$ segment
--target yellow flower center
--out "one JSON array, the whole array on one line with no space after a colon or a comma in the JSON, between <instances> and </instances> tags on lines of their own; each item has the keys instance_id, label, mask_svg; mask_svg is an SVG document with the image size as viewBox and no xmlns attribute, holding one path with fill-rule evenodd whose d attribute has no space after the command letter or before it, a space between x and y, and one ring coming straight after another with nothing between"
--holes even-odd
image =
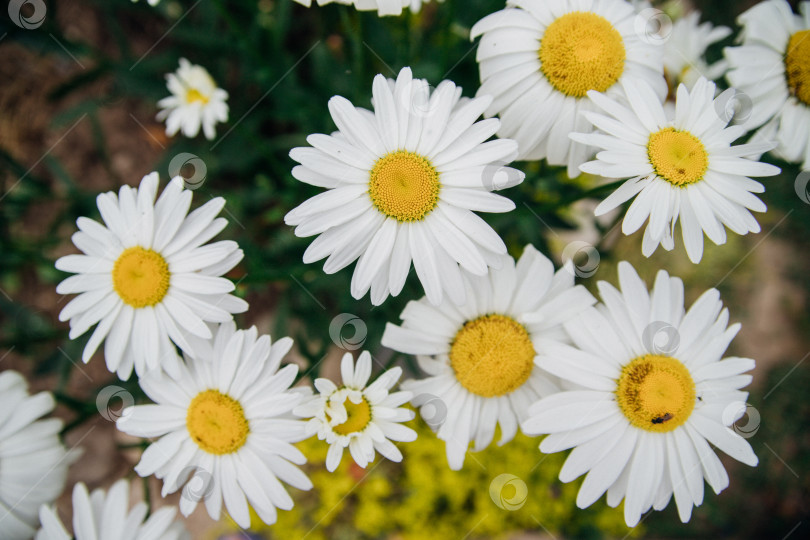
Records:
<instances>
[{"instance_id":1,"label":"yellow flower center","mask_svg":"<svg viewBox=\"0 0 810 540\"><path fill-rule=\"evenodd\" d=\"M696 396L695 384L687 368L676 358L657 355L646 355L637 358L625 365L618 380L616 394L619 407L633 426L653 432L669 432L682 425L690 416L694 408Z\"/></svg>"},{"instance_id":2,"label":"yellow flower center","mask_svg":"<svg viewBox=\"0 0 810 540\"><path fill-rule=\"evenodd\" d=\"M116 261L112 271L113 287L123 302L135 308L142 308L160 303L168 291L170 283L170 274L168 264L160 254L152 250L139 247L132 247L123 251Z\"/></svg>"},{"instance_id":3,"label":"yellow flower center","mask_svg":"<svg viewBox=\"0 0 810 540\"><path fill-rule=\"evenodd\" d=\"M401 222L421 221L437 206L440 186L439 174L428 160L417 154L405 151L395 151L377 160L370 174L369 195L373 204L380 212Z\"/></svg>"},{"instance_id":4,"label":"yellow flower center","mask_svg":"<svg viewBox=\"0 0 810 540\"><path fill-rule=\"evenodd\" d=\"M207 104L209 101L209 97L202 94L201 92L194 88L191 88L186 91L186 100L187 104L200 103L203 105Z\"/></svg>"},{"instance_id":5,"label":"yellow flower center","mask_svg":"<svg viewBox=\"0 0 810 540\"><path fill-rule=\"evenodd\" d=\"M511 317L495 314L482 316L467 322L457 333L452 343L449 355L451 365L460 384L470 392L483 397L492 397L507 394L517 389L525 383L532 371L536 354L529 335L525 328Z\"/></svg>"},{"instance_id":6,"label":"yellow flower center","mask_svg":"<svg viewBox=\"0 0 810 540\"><path fill-rule=\"evenodd\" d=\"M354 403L347 397L343 403L347 413L347 420L340 424L332 427L332 430L336 433L344 436L353 433L362 431L371 422L371 406L364 397L359 404Z\"/></svg>"},{"instance_id":7,"label":"yellow flower center","mask_svg":"<svg viewBox=\"0 0 810 540\"><path fill-rule=\"evenodd\" d=\"M584 97L589 89L604 92L618 81L623 72L626 55L623 39L611 23L602 16L589 12L572 12L558 18L548 26L542 38L539 53L542 72L555 89L569 96Z\"/></svg>"},{"instance_id":8,"label":"yellow flower center","mask_svg":"<svg viewBox=\"0 0 810 540\"><path fill-rule=\"evenodd\" d=\"M203 450L211 454L222 455L235 452L245 444L249 431L249 424L241 404L229 396L213 389L209 389L198 394L192 401L188 408L186 421L187 429L192 440Z\"/></svg>"},{"instance_id":9,"label":"yellow flower center","mask_svg":"<svg viewBox=\"0 0 810 540\"><path fill-rule=\"evenodd\" d=\"M789 41L785 57L785 63L787 82L790 92L806 105L810 105L810 30L803 30L793 34Z\"/></svg>"},{"instance_id":10,"label":"yellow flower center","mask_svg":"<svg viewBox=\"0 0 810 540\"><path fill-rule=\"evenodd\" d=\"M702 180L708 166L708 155L701 140L688 132L680 131L670 127L651 134L647 147L649 160L656 174L676 186L683 186Z\"/></svg>"}]
</instances>

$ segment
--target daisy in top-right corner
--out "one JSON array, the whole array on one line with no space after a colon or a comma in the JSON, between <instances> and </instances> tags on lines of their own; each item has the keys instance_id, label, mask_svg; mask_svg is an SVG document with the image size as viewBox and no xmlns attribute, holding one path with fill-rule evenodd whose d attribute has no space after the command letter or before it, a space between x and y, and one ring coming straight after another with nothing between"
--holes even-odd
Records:
<instances>
[{"instance_id":1,"label":"daisy in top-right corner","mask_svg":"<svg viewBox=\"0 0 810 540\"><path fill-rule=\"evenodd\" d=\"M624 516L628 527L635 527L648 509L663 510L674 496L681 522L688 522L694 506L700 506L704 499L704 479L717 495L729 485L729 476L709 443L745 465L756 466L759 462L748 441L731 426L746 413L748 393L741 389L750 384L755 361L749 358L724 357L727 348L740 329L740 323L729 325L729 314L716 289L708 289L685 311L683 281L660 269L651 291L628 262L618 264L620 289L604 281L597 282L602 304L587 309L563 325L574 344L538 358L537 367L581 387L553 394L533 403L521 428L529 435L548 434L539 445L543 454L572 449L558 476L565 483L585 474L575 502L580 509L588 507L607 493L607 505L617 507L624 499Z\"/></svg>"},{"instance_id":2,"label":"daisy in top-right corner","mask_svg":"<svg viewBox=\"0 0 810 540\"><path fill-rule=\"evenodd\" d=\"M753 106L745 126L749 130L759 128L752 140L775 140L778 144L774 153L790 163L801 163L804 170L810 168L810 2L804 1L799 4L800 15L794 13L786 0L766 0L754 6L739 16L738 23L742 27L741 46L725 48L724 53L730 69L726 76L729 82L752 100Z\"/></svg>"},{"instance_id":3,"label":"daisy in top-right corner","mask_svg":"<svg viewBox=\"0 0 810 540\"><path fill-rule=\"evenodd\" d=\"M762 141L733 145L746 131L742 126L729 124L726 100L722 95L715 98L716 85L701 76L690 91L684 84L678 86L674 113L668 115L653 89L642 80L621 81L625 99L620 101L592 90L587 95L603 113L583 112L586 118L598 130L592 133L571 133L572 140L599 148L596 159L580 166L583 172L619 179L628 179L595 208L596 216L602 215L633 199L623 219L622 230L625 235L633 234L647 221L642 244L643 254L648 257L661 245L670 252L674 247L675 226L679 221L686 251L693 264L701 261L703 253L703 233L718 246L726 243L726 228L740 235L760 231L759 223L751 212L765 212L766 206L755 194L764 192L764 186L751 178L772 176L780 173L779 167L756 161L757 157L776 146L775 142Z\"/></svg>"}]
</instances>

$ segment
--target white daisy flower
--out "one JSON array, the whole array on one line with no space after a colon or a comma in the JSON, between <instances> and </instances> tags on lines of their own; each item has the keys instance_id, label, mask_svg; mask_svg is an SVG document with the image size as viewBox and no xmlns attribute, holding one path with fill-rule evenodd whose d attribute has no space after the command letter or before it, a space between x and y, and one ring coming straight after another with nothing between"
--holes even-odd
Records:
<instances>
[{"instance_id":1,"label":"white daisy flower","mask_svg":"<svg viewBox=\"0 0 810 540\"><path fill-rule=\"evenodd\" d=\"M52 503L64 489L68 466L72 463L72 454L65 449L58 436L64 424L57 418L38 419L52 411L56 405L52 396L48 391L29 396L27 383L20 373L10 370L0 372L0 536L5 540L25 540L32 537L39 523L38 514L40 505Z\"/></svg>"},{"instance_id":2,"label":"white daisy flower","mask_svg":"<svg viewBox=\"0 0 810 540\"><path fill-rule=\"evenodd\" d=\"M590 89L616 95L619 81L632 77L646 81L656 89L661 101L666 96L666 83L662 75L662 48L656 42L643 42L645 27L631 4L623 0L506 0L507 9L489 15L474 25L470 37L482 36L476 55L482 83L477 96L490 95L494 97L484 116L498 115L502 123L497 135L517 140L519 147L519 159L535 160L546 159L551 165L567 165L568 176L579 176L578 166L592 156L592 150L568 139L569 132L585 132L591 128L580 112L594 109L585 96Z\"/></svg>"},{"instance_id":3,"label":"white daisy flower","mask_svg":"<svg viewBox=\"0 0 810 540\"><path fill-rule=\"evenodd\" d=\"M728 64L724 59L709 65L705 57L707 49L712 45L728 37L733 32L730 28L723 26L714 26L709 22L700 23L701 13L697 11L693 11L673 22L670 35L664 44L664 72L670 86L674 91L682 82L690 90L701 76L713 81L722 77L728 68Z\"/></svg>"},{"instance_id":4,"label":"white daisy flower","mask_svg":"<svg viewBox=\"0 0 810 540\"><path fill-rule=\"evenodd\" d=\"M139 380L141 388L156 404L126 408L116 424L120 430L134 436L160 438L145 450L135 470L142 478L152 474L163 480L162 497L181 489L180 510L187 517L203 499L209 515L215 520L219 520L223 500L230 517L244 529L250 526L249 504L266 524L275 524L278 508L290 510L294 503L280 481L306 491L312 487L310 480L294 464L303 465L307 460L292 443L305 439L305 423L292 417L290 412L303 397L303 392L290 388L299 368L292 363L279 369L281 360L293 344L291 338L282 338L272 345L269 335L258 337L256 327L237 331L233 322L220 325L214 338L212 352L197 360L187 356L177 380L148 374Z\"/></svg>"},{"instance_id":5,"label":"white daisy flower","mask_svg":"<svg viewBox=\"0 0 810 540\"><path fill-rule=\"evenodd\" d=\"M755 5L737 19L742 28L742 46L727 48L723 50L731 68L726 76L730 84L748 96L754 104L745 127L751 129L761 127L752 140L775 140L779 143L776 152L781 158L793 163L801 163L804 169L810 168L810 2L800 2L801 16L794 14L788 2L783 0L767 0Z\"/></svg>"},{"instance_id":6,"label":"white daisy flower","mask_svg":"<svg viewBox=\"0 0 810 540\"><path fill-rule=\"evenodd\" d=\"M359 258L351 283L351 295L358 300L370 290L372 303L379 306L388 296L400 294L412 263L429 299L438 305L446 293L456 304L464 301L459 265L477 275L486 275L488 265L497 264L497 254L507 253L502 239L473 211L508 212L516 207L512 201L491 191L520 184L525 174L505 166L517 153L517 143L503 139L486 142L499 127L497 118L475 122L492 98L461 99L461 88L445 80L432 93L426 80L413 79L410 68L402 68L395 83L378 74L373 81L374 112L355 107L343 97L334 96L328 106L339 131L331 135L310 135L307 140L314 148L294 148L289 155L300 164L291 174L300 181L328 189L286 214L285 223L296 226L295 235L302 237L320 235L307 249L302 260L308 264L327 257L323 270L331 275Z\"/></svg>"},{"instance_id":7,"label":"white daisy flower","mask_svg":"<svg viewBox=\"0 0 810 540\"><path fill-rule=\"evenodd\" d=\"M315 0L319 6L334 3L346 5L354 5L357 10L362 11L377 11L379 16L400 15L406 7L410 7L413 12L418 13L423 3L427 3L431 0ZM312 0L294 0L299 3L309 8L312 4Z\"/></svg>"},{"instance_id":8,"label":"white daisy flower","mask_svg":"<svg viewBox=\"0 0 810 540\"><path fill-rule=\"evenodd\" d=\"M703 231L717 246L726 242L725 226L739 235L760 231L760 226L750 211L765 212L765 204L753 194L764 192L764 186L748 177L771 176L780 173L780 168L746 158L760 154L774 146L769 143L755 143L732 146L732 142L744 134L742 126L727 126L718 111L724 110L715 100L715 84L701 77L690 92L683 84L678 88L674 115L668 116L652 89L642 81L622 82L630 108L596 91L588 94L593 103L608 115L586 112L585 118L605 133L573 133L571 139L603 149L594 160L581 166L581 171L613 178L630 178L596 207L595 213L599 217L635 197L623 220L622 231L627 235L634 233L650 218L643 239L643 254L649 257L661 243L666 250L674 249L674 228L679 219L687 253L692 262L699 263L703 253Z\"/></svg>"},{"instance_id":9,"label":"white daisy flower","mask_svg":"<svg viewBox=\"0 0 810 540\"><path fill-rule=\"evenodd\" d=\"M717 494L729 485L729 477L708 442L736 459L754 467L758 461L747 441L728 427L744 413L747 394L739 389L748 385L753 377L743 373L754 368L754 361L746 358L721 358L741 325L727 327L729 318L716 289L709 289L684 313L683 281L659 270L651 294L630 263L619 263L620 291L604 281L597 283L603 304L588 309L564 325L576 346L560 346L553 354L540 353L538 367L584 388L555 394L533 404L522 429L529 434L550 434L539 444L542 452L551 453L573 448L558 476L566 483L588 472L577 496L577 507L587 508L607 491L607 503L614 508L624 499L624 515L628 526L635 526L647 509L663 510L673 494L682 522L688 521L693 507L704 502L704 478Z\"/></svg>"},{"instance_id":10,"label":"white daisy flower","mask_svg":"<svg viewBox=\"0 0 810 540\"><path fill-rule=\"evenodd\" d=\"M371 356L366 350L359 355L356 367L351 353L346 353L341 360L342 386L338 387L328 379L318 377L313 384L319 393L295 408L293 412L298 416L309 419L306 429L309 436L316 435L330 445L326 460L327 471L333 472L338 466L342 458L344 449L348 447L352 457L359 466L364 468L375 459L375 450L391 461L400 462L402 458L401 451L391 441L410 442L416 439L416 431L400 424L414 418L414 411L400 407L413 397L409 391L389 392L399 379L402 372L401 368L395 367L384 372L372 384L367 384L371 373Z\"/></svg>"},{"instance_id":11,"label":"white daisy flower","mask_svg":"<svg viewBox=\"0 0 810 540\"><path fill-rule=\"evenodd\" d=\"M157 106L162 109L157 116L158 121L166 120L166 135L173 136L181 129L184 136L191 138L196 137L201 125L206 139L213 140L216 134L215 124L227 121L229 108L226 102L229 93L219 87L204 67L192 64L186 58L180 58L178 71L166 75L168 89L172 95L159 101Z\"/></svg>"},{"instance_id":12,"label":"white daisy flower","mask_svg":"<svg viewBox=\"0 0 810 540\"><path fill-rule=\"evenodd\" d=\"M98 488L89 494L85 483L77 483L74 487L72 498L73 504L73 535L70 535L54 509L43 505L40 510L40 519L43 527L37 532L35 540L115 540L190 540L190 535L181 521L175 521L176 507L163 507L155 511L145 520L149 506L144 502L139 502L129 510L130 485L127 480L122 479L113 484L107 493Z\"/></svg>"},{"instance_id":13,"label":"white daisy flower","mask_svg":"<svg viewBox=\"0 0 810 540\"><path fill-rule=\"evenodd\" d=\"M382 341L383 345L401 352L417 355L420 367L429 375L425 379L405 381L402 387L414 393L413 404L419 406L424 419L433 427L438 427L437 436L446 442L446 454L451 469L458 470L462 467L470 442L474 441L474 451L482 450L491 443L497 424L501 431L501 446L513 438L531 403L558 390L554 382L534 365L539 354L553 354L567 339L561 325L597 301L582 285L574 285L574 271L569 267L554 272L553 263L529 244L517 264L507 256L502 267L483 277L464 272L463 283L467 290L468 303L456 307L447 302L435 307L424 300L409 302L402 314L403 326L387 325Z\"/></svg>"},{"instance_id":14,"label":"white daisy flower","mask_svg":"<svg viewBox=\"0 0 810 540\"><path fill-rule=\"evenodd\" d=\"M88 362L103 340L107 368L127 380L134 366L139 377L150 370L164 369L173 377L180 371L174 344L193 356L195 347L204 347L202 340L212 337L206 322L224 322L232 319L232 314L247 311L247 302L229 294L235 287L231 281L221 276L231 270L244 256L234 241L207 242L224 228L228 221L216 217L226 202L221 198L213 199L189 214L192 192L183 188L183 177L174 177L155 202L159 175L153 172L143 178L138 189L123 184L118 195L112 192L98 195L97 202L105 226L87 217L77 219L79 230L72 237L74 244L85 254L64 256L56 261L56 269L77 274L62 281L56 289L59 294L80 294L64 307L59 316L60 321L70 320L70 339L76 339L98 323L83 352L82 361Z\"/></svg>"}]
</instances>

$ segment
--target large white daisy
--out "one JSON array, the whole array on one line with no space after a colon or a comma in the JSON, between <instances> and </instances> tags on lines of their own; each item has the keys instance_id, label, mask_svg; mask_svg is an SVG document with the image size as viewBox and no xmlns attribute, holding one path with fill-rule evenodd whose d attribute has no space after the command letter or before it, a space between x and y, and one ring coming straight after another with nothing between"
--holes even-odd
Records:
<instances>
[{"instance_id":1,"label":"large white daisy","mask_svg":"<svg viewBox=\"0 0 810 540\"><path fill-rule=\"evenodd\" d=\"M56 269L77 274L62 281L56 288L59 294L80 294L64 307L59 316L60 321L70 320L70 340L80 336L97 324L83 352L82 359L87 363L104 340L107 368L123 379L130 377L133 367L139 376L151 370L164 369L173 376L178 374L179 366L174 344L192 356L195 349L204 348L203 340L211 337L211 331L205 323L230 321L233 313L246 312L247 303L229 293L235 288L231 281L221 276L233 268L244 256L234 241L207 242L225 227L227 220L217 216L225 204L224 199L217 197L188 214L193 192L183 188L183 177L174 178L155 202L159 180L156 172L144 177L138 189L123 184L117 195L111 192L98 195L97 202L105 226L85 216L76 220L80 230L72 236L73 243L85 254L64 256L56 261Z\"/></svg>"},{"instance_id":2,"label":"large white daisy","mask_svg":"<svg viewBox=\"0 0 810 540\"><path fill-rule=\"evenodd\" d=\"M204 67L192 64L186 58L180 58L178 71L166 75L168 89L172 95L160 100L157 105L162 109L157 116L158 120L166 120L166 135L171 136L182 130L183 135L190 138L196 137L201 125L206 139L213 140L216 134L215 124L228 121L227 92L217 86L213 79Z\"/></svg>"},{"instance_id":3,"label":"large white daisy","mask_svg":"<svg viewBox=\"0 0 810 540\"><path fill-rule=\"evenodd\" d=\"M72 498L73 506L73 535L69 534L55 510L47 506L42 506L39 513L42 527L37 533L34 540L190 540L190 535L181 521L175 521L176 507L161 507L146 518L149 508L145 502L140 501L130 509L129 504L130 486L127 480L122 479L113 484L107 493L98 488L89 494L85 483L77 483L74 487Z\"/></svg>"},{"instance_id":4,"label":"large white daisy","mask_svg":"<svg viewBox=\"0 0 810 540\"><path fill-rule=\"evenodd\" d=\"M693 11L674 21L669 35L664 44L664 72L671 89L675 90L682 82L690 90L701 76L713 81L720 79L729 67L725 60L719 60L711 64L706 61L706 51L712 45L728 37L733 32L730 28L723 26L715 26L708 22L700 23L701 13L697 11Z\"/></svg>"},{"instance_id":5,"label":"large white daisy","mask_svg":"<svg viewBox=\"0 0 810 540\"><path fill-rule=\"evenodd\" d=\"M760 226L750 211L765 212L765 204L753 194L764 192L764 186L748 177L771 176L780 173L780 168L747 158L771 149L773 144L762 142L732 146L732 142L745 133L741 126L727 126L728 119L722 119L723 108L715 99L715 84L701 77L690 92L683 84L678 88L674 115L668 116L653 90L642 81L621 82L630 107L597 92L589 92L590 100L608 115L586 112L586 119L604 133L574 133L572 139L603 149L594 160L581 166L581 171L613 178L630 178L596 207L595 215L602 215L635 197L623 220L622 231L628 235L634 233L650 218L643 239L643 254L649 257L661 243L666 250L674 249L674 227L679 220L688 257L697 264L703 253L703 231L716 245L726 243L725 227L740 235L760 231Z\"/></svg>"},{"instance_id":6,"label":"large white daisy","mask_svg":"<svg viewBox=\"0 0 810 540\"><path fill-rule=\"evenodd\" d=\"M604 281L597 283L603 304L588 309L564 325L576 346L561 346L551 354L540 352L538 367L584 388L555 394L533 404L522 429L529 434L549 434L540 445L541 452L551 453L573 448L558 476L566 483L588 472L576 498L579 508L586 508L607 492L607 503L615 508L624 498L624 515L628 526L636 526L642 514L652 507L661 511L674 495L681 521L688 522L692 509L704 500L704 478L717 494L728 486L729 477L708 442L739 461L754 466L758 461L747 441L728 427L744 413L747 393L739 390L749 384L752 376L743 374L755 366L750 358L721 358L741 325L727 327L729 318L716 289L707 290L685 314L683 281L659 270L651 294L630 263L619 263L620 291Z\"/></svg>"},{"instance_id":7,"label":"large white daisy","mask_svg":"<svg viewBox=\"0 0 810 540\"><path fill-rule=\"evenodd\" d=\"M390 441L409 442L416 439L416 431L400 424L414 418L414 411L400 406L411 400L412 394L407 391L389 392L401 377L402 369L397 366L380 374L373 383L368 384L372 369L370 352L362 351L355 367L352 353L346 353L341 360L341 374L342 382L340 388L326 378L317 378L314 384L319 393L294 409L293 413L303 418L309 418L306 429L309 436L316 435L330 445L326 460L326 468L331 472L337 468L342 458L344 449L348 448L353 459L359 466L364 468L375 459L375 450L388 459L399 463L402 459L401 451Z\"/></svg>"},{"instance_id":8,"label":"large white daisy","mask_svg":"<svg viewBox=\"0 0 810 540\"><path fill-rule=\"evenodd\" d=\"M546 159L551 165L567 165L568 176L579 176L579 165L592 156L592 149L568 139L568 133L589 131L590 126L580 113L594 108L585 95L591 89L614 95L618 89L617 83L631 77L646 81L655 88L660 101L666 96L666 84L662 74L662 49L657 41L644 41L645 23L630 3L622 0L506 0L507 9L489 15L474 25L471 31L471 39L482 35L477 54L482 84L476 95L490 95L494 98L484 116L498 115L502 123L497 135L517 140L519 147L519 159Z\"/></svg>"},{"instance_id":9,"label":"large white daisy","mask_svg":"<svg viewBox=\"0 0 810 540\"><path fill-rule=\"evenodd\" d=\"M505 256L502 268L491 271L489 276L477 276L464 272L462 280L467 292L467 303L458 307L447 302L435 307L424 300L409 302L402 314L403 326L387 325L382 341L383 345L402 352L416 355L420 366L429 377L404 382L402 387L414 393L414 405L421 406L422 415L432 427L438 427L438 437L446 442L447 459L452 470L461 469L471 440L477 452L490 444L497 424L501 430L500 445L510 441L515 435L519 422L525 419L531 402L557 391L555 383L534 365L539 354L552 354L568 339L561 325L597 301L582 285L574 285L574 272L569 266L554 272L552 262L529 244L517 264L511 257Z\"/></svg>"},{"instance_id":10,"label":"large white daisy","mask_svg":"<svg viewBox=\"0 0 810 540\"><path fill-rule=\"evenodd\" d=\"M730 84L748 96L754 105L745 128L752 129L762 126L752 140L776 140L779 144L775 153L791 163L801 163L804 169L810 168L810 2L800 2L801 15L794 14L786 0L768 0L759 3L740 15L738 22L742 27L742 45L723 50L731 68L726 76Z\"/></svg>"},{"instance_id":11,"label":"large white daisy","mask_svg":"<svg viewBox=\"0 0 810 540\"><path fill-rule=\"evenodd\" d=\"M231 517L244 529L250 526L248 502L266 524L276 523L276 508L290 510L294 503L280 481L306 491L312 487L311 481L295 466L306 462L305 456L292 444L306 438L304 422L293 418L290 413L305 393L290 388L299 368L292 363L279 369L282 358L293 344L291 338L282 338L272 345L269 335L258 337L256 327L237 331L234 322L219 325L211 352L196 359L187 356L177 380L150 374L139 379L142 389L156 404L126 408L116 424L120 430L135 436L160 438L145 450L135 470L141 476L153 475L163 480L162 496L183 489L179 510L187 517L203 498L210 517L219 519L223 501ZM186 491L194 491L198 496L187 496Z\"/></svg>"},{"instance_id":12,"label":"large white daisy","mask_svg":"<svg viewBox=\"0 0 810 540\"><path fill-rule=\"evenodd\" d=\"M52 396L48 391L29 396L27 382L17 371L7 370L0 373L0 536L5 540L24 540L32 537L38 525L38 513L40 505L52 503L60 494L64 487L68 468L73 458L60 441L59 434L63 426L62 420L54 418L38 420L53 410L56 405Z\"/></svg>"},{"instance_id":13,"label":"large white daisy","mask_svg":"<svg viewBox=\"0 0 810 540\"><path fill-rule=\"evenodd\" d=\"M395 83L378 74L372 84L374 112L355 107L346 99L335 95L328 106L339 131L331 135L310 135L307 140L314 148L294 148L289 155L301 164L293 169L293 176L300 181L328 189L286 214L285 223L296 226L295 235L305 237L319 234L303 255L306 264L328 257L323 270L331 275L359 258L351 283L351 295L359 300L370 290L375 306L401 291L412 263L429 299L437 305L446 293L456 304L465 301L459 265L477 275L485 275L490 264L497 264L497 255L507 252L502 239L473 211L506 212L515 208L514 202L491 191L520 184L525 175L504 165L517 155L517 143L503 139L486 142L498 128L498 119L476 121L492 98L461 99L461 88L444 80L432 93L426 80L413 79L410 68L402 68Z\"/></svg>"}]
</instances>

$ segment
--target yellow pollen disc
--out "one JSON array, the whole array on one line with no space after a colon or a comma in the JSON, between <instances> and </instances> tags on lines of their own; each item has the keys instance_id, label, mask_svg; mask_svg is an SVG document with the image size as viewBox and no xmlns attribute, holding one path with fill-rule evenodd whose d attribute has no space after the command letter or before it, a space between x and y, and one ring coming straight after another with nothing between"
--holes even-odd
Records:
<instances>
[{"instance_id":1,"label":"yellow pollen disc","mask_svg":"<svg viewBox=\"0 0 810 540\"><path fill-rule=\"evenodd\" d=\"M499 396L512 392L524 384L531 374L536 354L529 335L525 328L511 317L495 314L482 316L467 322L457 333L452 343L449 355L451 365L460 384L471 393L485 397Z\"/></svg>"},{"instance_id":2,"label":"yellow pollen disc","mask_svg":"<svg viewBox=\"0 0 810 540\"><path fill-rule=\"evenodd\" d=\"M601 16L590 12L572 12L558 18L548 26L542 38L539 53L542 73L555 89L569 96L584 97L589 89L604 92L619 80L623 72L626 55L623 39L620 34L608 20Z\"/></svg>"},{"instance_id":3,"label":"yellow pollen disc","mask_svg":"<svg viewBox=\"0 0 810 540\"><path fill-rule=\"evenodd\" d=\"M421 221L437 206L440 186L439 174L429 161L420 155L405 151L395 151L377 160L370 174L369 195L373 204L380 212L401 222Z\"/></svg>"},{"instance_id":4,"label":"yellow pollen disc","mask_svg":"<svg viewBox=\"0 0 810 540\"><path fill-rule=\"evenodd\" d=\"M142 308L160 303L168 291L170 283L170 274L168 264L160 254L152 250L139 247L132 247L123 251L114 264L112 272L113 287L123 302L135 308Z\"/></svg>"},{"instance_id":5,"label":"yellow pollen disc","mask_svg":"<svg viewBox=\"0 0 810 540\"><path fill-rule=\"evenodd\" d=\"M354 403L347 397L343 404L347 412L347 419L344 423L331 427L334 432L341 435L349 435L349 434L362 431L371 422L371 408L369 403L364 397L359 404Z\"/></svg>"},{"instance_id":6,"label":"yellow pollen disc","mask_svg":"<svg viewBox=\"0 0 810 540\"><path fill-rule=\"evenodd\" d=\"M687 368L676 358L657 355L646 355L634 359L623 368L619 378L616 393L618 405L633 426L653 432L669 432L682 425L690 416L694 408L696 396L695 384Z\"/></svg>"},{"instance_id":7,"label":"yellow pollen disc","mask_svg":"<svg viewBox=\"0 0 810 540\"><path fill-rule=\"evenodd\" d=\"M186 421L187 429L192 440L203 450L211 454L222 455L235 452L245 444L249 431L249 424L241 404L229 396L221 393L217 390L209 389L198 394L192 401L188 408Z\"/></svg>"},{"instance_id":8,"label":"yellow pollen disc","mask_svg":"<svg viewBox=\"0 0 810 540\"><path fill-rule=\"evenodd\" d=\"M209 102L209 98L201 93L197 89L191 88L186 91L186 102L189 104L196 103L200 103L204 105Z\"/></svg>"},{"instance_id":9,"label":"yellow pollen disc","mask_svg":"<svg viewBox=\"0 0 810 540\"><path fill-rule=\"evenodd\" d=\"M680 131L670 127L651 134L647 147L649 161L653 167L656 174L676 186L683 186L697 182L703 179L708 167L708 155L701 140L688 132Z\"/></svg>"},{"instance_id":10,"label":"yellow pollen disc","mask_svg":"<svg viewBox=\"0 0 810 540\"><path fill-rule=\"evenodd\" d=\"M794 33L790 38L786 52L785 59L785 63L787 82L790 92L806 105L810 105L810 30L805 30Z\"/></svg>"}]
</instances>

